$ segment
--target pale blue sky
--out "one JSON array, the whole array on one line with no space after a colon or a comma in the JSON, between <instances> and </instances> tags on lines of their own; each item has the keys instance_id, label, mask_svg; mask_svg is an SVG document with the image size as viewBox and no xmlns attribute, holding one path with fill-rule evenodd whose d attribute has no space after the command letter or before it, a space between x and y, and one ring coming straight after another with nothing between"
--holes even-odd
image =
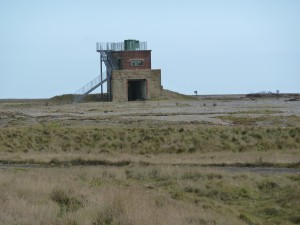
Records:
<instances>
[{"instance_id":1,"label":"pale blue sky","mask_svg":"<svg viewBox=\"0 0 300 225\"><path fill-rule=\"evenodd\" d=\"M224 94L247 93L263 91L300 92L300 0L227 0L145 1L129 0L125 1L117 0L112 1L92 0L0 0L0 98L47 98L52 96L74 92L99 74L99 57L95 49L95 42L121 42L125 39L136 39L148 42L148 46L152 51L152 68L162 70L162 85L167 89L192 95L195 89L200 94Z\"/></svg>"}]
</instances>

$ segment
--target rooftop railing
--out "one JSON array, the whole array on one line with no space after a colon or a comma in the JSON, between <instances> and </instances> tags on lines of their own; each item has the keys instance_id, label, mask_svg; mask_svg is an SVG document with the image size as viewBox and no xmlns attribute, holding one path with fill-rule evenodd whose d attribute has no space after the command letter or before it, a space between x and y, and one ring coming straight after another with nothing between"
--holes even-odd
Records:
<instances>
[{"instance_id":1,"label":"rooftop railing","mask_svg":"<svg viewBox=\"0 0 300 225\"><path fill-rule=\"evenodd\" d=\"M96 45L96 51L125 51L125 46L124 42L115 43L111 42L97 42ZM138 46L133 50L137 51L140 51L147 50L147 42L139 42Z\"/></svg>"}]
</instances>

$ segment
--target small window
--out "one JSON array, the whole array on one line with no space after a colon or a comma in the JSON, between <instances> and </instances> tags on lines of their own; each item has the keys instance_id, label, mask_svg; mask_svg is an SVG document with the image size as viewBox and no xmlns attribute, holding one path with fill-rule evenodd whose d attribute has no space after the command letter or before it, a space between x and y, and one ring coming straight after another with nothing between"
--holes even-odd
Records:
<instances>
[{"instance_id":1,"label":"small window","mask_svg":"<svg viewBox=\"0 0 300 225\"><path fill-rule=\"evenodd\" d=\"M142 66L143 64L143 60L131 60L130 63L131 61L131 66Z\"/></svg>"}]
</instances>

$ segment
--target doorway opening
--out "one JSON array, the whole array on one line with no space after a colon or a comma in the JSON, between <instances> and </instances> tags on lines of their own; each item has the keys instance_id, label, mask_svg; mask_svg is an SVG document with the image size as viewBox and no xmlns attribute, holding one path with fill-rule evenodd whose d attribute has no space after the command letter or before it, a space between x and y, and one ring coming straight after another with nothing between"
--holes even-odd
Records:
<instances>
[{"instance_id":1,"label":"doorway opening","mask_svg":"<svg viewBox=\"0 0 300 225\"><path fill-rule=\"evenodd\" d=\"M146 79L139 79L137 80L128 80L128 101L135 101L142 100L146 100L147 93L146 92Z\"/></svg>"}]
</instances>

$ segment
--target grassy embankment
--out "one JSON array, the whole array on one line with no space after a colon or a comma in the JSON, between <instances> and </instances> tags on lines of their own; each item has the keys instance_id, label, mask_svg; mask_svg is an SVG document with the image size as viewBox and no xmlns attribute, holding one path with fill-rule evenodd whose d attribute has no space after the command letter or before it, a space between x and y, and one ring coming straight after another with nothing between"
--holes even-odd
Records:
<instances>
[{"instance_id":1,"label":"grassy embankment","mask_svg":"<svg viewBox=\"0 0 300 225\"><path fill-rule=\"evenodd\" d=\"M87 126L79 127L73 126L69 127L60 125L59 122L44 124L45 125L26 126L3 128L0 131L0 148L3 160L8 159L10 154L15 160L22 159L29 159L25 156L36 156L41 155L41 157L31 158L31 162L66 160L63 155L74 155L69 160L82 160L86 159L93 160L93 157L100 159L97 155L105 154L109 160L113 155L132 155L131 159L138 157L150 162L152 157L157 158L163 155L170 159L175 158L181 154L191 159L196 155L211 156L207 163L199 158L198 163L207 164L226 164L225 160L220 159L218 163L213 157L224 156L224 154L241 156L240 162L236 161L234 163L251 163L251 158L242 158L248 154L266 156L264 162L272 164L272 154L280 153L289 155L290 161L273 161L274 165L281 163L292 166L299 166L299 161L293 156L300 148L300 128L262 127L232 127L210 126L202 126L190 124L158 126L148 127L113 127L103 128ZM263 159L256 157L252 163L263 163ZM178 160L174 160L174 163L178 162ZM53 158L49 157L53 154ZM40 160L45 156L44 160Z\"/></svg>"}]
</instances>

